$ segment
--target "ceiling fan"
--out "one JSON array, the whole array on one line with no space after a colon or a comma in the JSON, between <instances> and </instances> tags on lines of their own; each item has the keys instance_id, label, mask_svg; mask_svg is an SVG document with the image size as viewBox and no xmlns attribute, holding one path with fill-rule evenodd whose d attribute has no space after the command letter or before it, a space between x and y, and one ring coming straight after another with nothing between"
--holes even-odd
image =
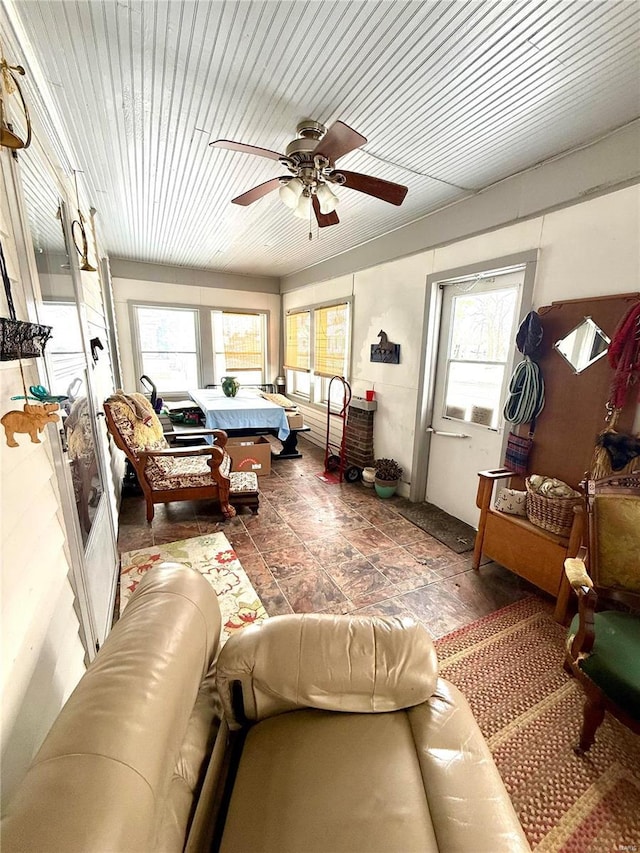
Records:
<instances>
[{"instance_id":1,"label":"ceiling fan","mask_svg":"<svg viewBox=\"0 0 640 853\"><path fill-rule=\"evenodd\" d=\"M335 162L341 157L365 144L368 140L341 121L336 121L329 129L314 120L306 119L299 123L296 130L298 136L286 148L285 154L235 141L221 139L210 143L211 146L252 154L279 161L291 174L274 178L259 185L233 199L232 203L245 206L253 203L278 188L280 198L298 217L308 220L313 209L319 228L337 224L339 220L335 208L340 198L331 189L332 184L346 187L375 197L395 205L401 205L408 191L407 187L391 182L359 173L336 168Z\"/></svg>"}]
</instances>

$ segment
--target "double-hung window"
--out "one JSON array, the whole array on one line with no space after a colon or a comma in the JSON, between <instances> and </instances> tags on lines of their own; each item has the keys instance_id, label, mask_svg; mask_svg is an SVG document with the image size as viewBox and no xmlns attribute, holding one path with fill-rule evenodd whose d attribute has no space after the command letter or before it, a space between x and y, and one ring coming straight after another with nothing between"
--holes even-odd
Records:
<instances>
[{"instance_id":1,"label":"double-hung window","mask_svg":"<svg viewBox=\"0 0 640 853\"><path fill-rule=\"evenodd\" d=\"M213 331L214 359L214 375L217 384L227 374L236 376L241 385L259 385L264 382L266 349L265 345L266 327L266 315L257 313L245 313L215 310L211 312Z\"/></svg>"},{"instance_id":2,"label":"double-hung window","mask_svg":"<svg viewBox=\"0 0 640 853\"><path fill-rule=\"evenodd\" d=\"M285 318L285 367L287 375L287 386L290 393L299 395L314 403L323 404L327 401L331 376L348 377L350 341L350 302L341 302L290 311ZM332 401L337 406L342 405L342 385L333 384L332 394L337 393L336 399Z\"/></svg>"},{"instance_id":3,"label":"double-hung window","mask_svg":"<svg viewBox=\"0 0 640 853\"><path fill-rule=\"evenodd\" d=\"M161 392L182 392L199 385L199 358L197 342L199 338L198 309L134 305L138 342L138 351L141 373L149 376Z\"/></svg>"}]
</instances>

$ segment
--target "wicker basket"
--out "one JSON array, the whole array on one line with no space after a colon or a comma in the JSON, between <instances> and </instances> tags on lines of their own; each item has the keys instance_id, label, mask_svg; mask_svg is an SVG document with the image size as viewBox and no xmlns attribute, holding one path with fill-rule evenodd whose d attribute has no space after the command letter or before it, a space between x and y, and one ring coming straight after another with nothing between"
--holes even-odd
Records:
<instances>
[{"instance_id":1,"label":"wicker basket","mask_svg":"<svg viewBox=\"0 0 640 853\"><path fill-rule=\"evenodd\" d=\"M527 517L530 522L543 529L560 536L568 538L573 524L574 516L573 508L582 502L581 496L559 497L547 497L536 492L531 488L528 477L525 481L527 493L526 504Z\"/></svg>"}]
</instances>

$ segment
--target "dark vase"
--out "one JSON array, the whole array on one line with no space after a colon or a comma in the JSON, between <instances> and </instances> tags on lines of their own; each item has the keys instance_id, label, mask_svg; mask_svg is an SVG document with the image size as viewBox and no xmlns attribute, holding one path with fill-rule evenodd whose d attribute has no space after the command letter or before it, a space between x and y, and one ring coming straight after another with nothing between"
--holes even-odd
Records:
<instances>
[{"instance_id":1,"label":"dark vase","mask_svg":"<svg viewBox=\"0 0 640 853\"><path fill-rule=\"evenodd\" d=\"M235 376L226 376L222 378L221 382L223 393L228 397L235 397L240 387L240 383L238 381Z\"/></svg>"}]
</instances>

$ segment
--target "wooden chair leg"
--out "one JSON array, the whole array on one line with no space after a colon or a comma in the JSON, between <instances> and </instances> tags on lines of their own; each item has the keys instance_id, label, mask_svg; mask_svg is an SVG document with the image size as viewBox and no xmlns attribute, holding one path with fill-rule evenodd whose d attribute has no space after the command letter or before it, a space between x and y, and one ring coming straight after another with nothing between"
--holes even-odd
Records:
<instances>
[{"instance_id":1,"label":"wooden chair leg","mask_svg":"<svg viewBox=\"0 0 640 853\"><path fill-rule=\"evenodd\" d=\"M152 522L155 512L153 501L151 496L146 496L146 517L149 524Z\"/></svg>"},{"instance_id":2,"label":"wooden chair leg","mask_svg":"<svg viewBox=\"0 0 640 853\"><path fill-rule=\"evenodd\" d=\"M579 744L575 749L576 754L581 755L587 752L594 743L596 731L604 719L605 708L603 703L593 699L591 697L587 697L584 707L583 714L583 724Z\"/></svg>"}]
</instances>

